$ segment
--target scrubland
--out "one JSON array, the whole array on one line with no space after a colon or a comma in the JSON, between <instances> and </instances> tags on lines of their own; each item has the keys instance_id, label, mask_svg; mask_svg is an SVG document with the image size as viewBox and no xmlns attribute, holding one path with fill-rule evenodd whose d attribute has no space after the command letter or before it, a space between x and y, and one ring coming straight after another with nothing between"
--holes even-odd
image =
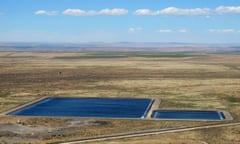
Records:
<instances>
[{"instance_id":1,"label":"scrubland","mask_svg":"<svg viewBox=\"0 0 240 144\"><path fill-rule=\"evenodd\" d=\"M187 126L195 126L219 123L228 123L240 121L240 55L236 54L189 54L133 52L109 53L71 53L57 52L53 53L23 52L0 52L0 111L3 112L17 106L41 97L49 96L80 97L121 97L144 98L154 98L162 100L159 109L179 109L214 110L225 110L231 113L234 119L233 121L213 122L180 121L134 120L63 118L20 117L0 116L0 124L10 124L15 125L17 119L21 119L24 123L23 128L34 127L43 131L35 131L31 129L32 133L14 133L14 131L0 131L0 142L12 143L17 142L23 142L43 143L78 139L115 133L120 133L163 128L167 128ZM240 143L239 135L240 135L239 127L229 127L227 128L218 128L207 130L201 130L133 138L110 141L105 141L104 143L188 143ZM71 121L78 121L84 123L79 126L71 126ZM53 127L49 133L49 128ZM10 142L6 140L12 138Z\"/></svg>"}]
</instances>

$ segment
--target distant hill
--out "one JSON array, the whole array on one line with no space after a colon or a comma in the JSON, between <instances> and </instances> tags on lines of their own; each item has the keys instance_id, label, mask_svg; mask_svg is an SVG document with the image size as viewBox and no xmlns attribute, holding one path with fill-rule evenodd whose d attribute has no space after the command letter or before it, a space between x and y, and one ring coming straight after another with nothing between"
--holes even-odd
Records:
<instances>
[{"instance_id":1,"label":"distant hill","mask_svg":"<svg viewBox=\"0 0 240 144\"><path fill-rule=\"evenodd\" d=\"M127 51L148 51L169 52L203 52L207 53L222 52L239 53L240 51L240 44L204 44L184 43L170 42L170 43L148 42L121 42L109 43L99 42L79 43L2 43L4 42L0 43L0 51L37 51L41 52L56 51L71 52L69 51L86 52L99 51L97 52L106 51L118 51L122 52Z\"/></svg>"}]
</instances>

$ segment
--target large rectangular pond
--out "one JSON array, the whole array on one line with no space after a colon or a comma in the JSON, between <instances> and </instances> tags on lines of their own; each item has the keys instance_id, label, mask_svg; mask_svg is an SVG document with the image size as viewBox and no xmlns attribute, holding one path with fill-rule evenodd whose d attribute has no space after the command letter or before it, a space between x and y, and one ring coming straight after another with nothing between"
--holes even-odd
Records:
<instances>
[{"instance_id":1,"label":"large rectangular pond","mask_svg":"<svg viewBox=\"0 0 240 144\"><path fill-rule=\"evenodd\" d=\"M43 100L29 106L23 108L19 110L9 113L9 115L16 116L36 116L67 117L89 117L112 118L142 118L146 117L146 115L153 102L153 99L140 99L120 98L47 98Z\"/></svg>"},{"instance_id":2,"label":"large rectangular pond","mask_svg":"<svg viewBox=\"0 0 240 144\"><path fill-rule=\"evenodd\" d=\"M154 110L152 114L152 118L161 119L165 119L172 120L170 119L179 120L222 120L226 119L224 113L219 111L206 111L190 110L192 111L186 110Z\"/></svg>"}]
</instances>

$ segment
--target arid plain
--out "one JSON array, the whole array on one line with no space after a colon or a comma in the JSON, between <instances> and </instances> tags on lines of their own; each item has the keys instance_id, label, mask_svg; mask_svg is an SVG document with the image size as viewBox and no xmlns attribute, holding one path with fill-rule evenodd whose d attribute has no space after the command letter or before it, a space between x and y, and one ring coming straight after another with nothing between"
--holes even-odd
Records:
<instances>
[{"instance_id":1,"label":"arid plain","mask_svg":"<svg viewBox=\"0 0 240 144\"><path fill-rule=\"evenodd\" d=\"M240 118L240 54L234 54L171 53L137 52L100 52L96 53L50 52L0 52L0 111L3 112L38 98L49 96L80 97L120 97L143 98L154 98L162 100L159 109L216 110L224 110L230 112L233 118L233 121L179 121L151 120L103 119L32 117L15 117L3 115L0 118L0 143L47 143L60 142L106 135L147 130L188 127L206 125L239 122ZM231 127L213 128L200 130L154 135L141 137L104 141L102 143L160 143L166 144L175 143L179 144L186 143L192 143L196 144L207 143L237 144L240 143L240 125ZM22 120L22 125L16 124L16 120Z\"/></svg>"}]
</instances>

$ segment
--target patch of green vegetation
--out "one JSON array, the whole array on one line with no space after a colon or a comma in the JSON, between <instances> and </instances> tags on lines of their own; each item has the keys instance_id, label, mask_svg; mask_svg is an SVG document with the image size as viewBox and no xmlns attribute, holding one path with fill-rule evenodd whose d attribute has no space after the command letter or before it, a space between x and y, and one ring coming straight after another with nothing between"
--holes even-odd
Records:
<instances>
[{"instance_id":1,"label":"patch of green vegetation","mask_svg":"<svg viewBox=\"0 0 240 144\"><path fill-rule=\"evenodd\" d=\"M240 98L232 97L227 97L227 99L229 102L236 103L240 102Z\"/></svg>"},{"instance_id":2,"label":"patch of green vegetation","mask_svg":"<svg viewBox=\"0 0 240 144\"><path fill-rule=\"evenodd\" d=\"M93 59L106 58L110 58L108 59L115 58L125 58L128 56L116 55L84 55L82 56L67 56L59 57L55 57L55 59Z\"/></svg>"},{"instance_id":3,"label":"patch of green vegetation","mask_svg":"<svg viewBox=\"0 0 240 144\"><path fill-rule=\"evenodd\" d=\"M84 82L95 83L100 81L93 79L89 79Z\"/></svg>"},{"instance_id":4,"label":"patch of green vegetation","mask_svg":"<svg viewBox=\"0 0 240 144\"><path fill-rule=\"evenodd\" d=\"M97 53L87 53L86 55L72 56L67 56L55 57L55 59L90 59L107 58L119 58L136 57L153 58L177 58L192 57L197 55L195 55L184 53L171 53L153 52L99 52Z\"/></svg>"},{"instance_id":5,"label":"patch of green vegetation","mask_svg":"<svg viewBox=\"0 0 240 144\"><path fill-rule=\"evenodd\" d=\"M182 53L153 53L147 54L149 53L145 54L136 54L135 57L139 57L152 58L181 58L188 57L192 57L193 55L186 54Z\"/></svg>"}]
</instances>

